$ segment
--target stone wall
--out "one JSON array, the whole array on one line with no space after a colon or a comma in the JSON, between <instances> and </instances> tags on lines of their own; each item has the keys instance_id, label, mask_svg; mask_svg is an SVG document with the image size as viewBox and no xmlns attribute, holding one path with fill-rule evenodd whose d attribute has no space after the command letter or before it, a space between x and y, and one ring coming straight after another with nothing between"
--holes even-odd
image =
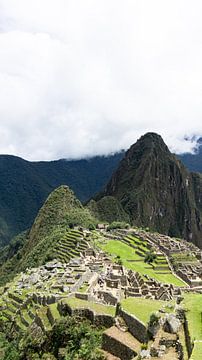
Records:
<instances>
[{"instance_id":1,"label":"stone wall","mask_svg":"<svg viewBox=\"0 0 202 360\"><path fill-rule=\"evenodd\" d=\"M88 300L88 296L89 297L87 293L75 293L75 297L82 300Z\"/></svg>"},{"instance_id":2,"label":"stone wall","mask_svg":"<svg viewBox=\"0 0 202 360\"><path fill-rule=\"evenodd\" d=\"M102 349L118 357L122 360L129 360L134 358L137 354L130 348L124 344L104 333L103 332L102 343Z\"/></svg>"},{"instance_id":3,"label":"stone wall","mask_svg":"<svg viewBox=\"0 0 202 360\"><path fill-rule=\"evenodd\" d=\"M116 305L118 301L116 297L114 297L111 293L103 291L98 291L98 297L102 298L104 301L106 303L110 305L116 306L114 305Z\"/></svg>"},{"instance_id":4,"label":"stone wall","mask_svg":"<svg viewBox=\"0 0 202 360\"><path fill-rule=\"evenodd\" d=\"M58 306L58 310L62 316L63 315L78 316L82 318L85 318L91 321L91 323L95 324L97 326L103 326L107 328L113 326L114 322L114 317L106 314L96 314L93 310L85 308L72 309L68 304L59 303Z\"/></svg>"},{"instance_id":5,"label":"stone wall","mask_svg":"<svg viewBox=\"0 0 202 360\"><path fill-rule=\"evenodd\" d=\"M122 317L126 324L130 333L141 342L143 343L147 342L147 327L138 319L134 316L128 313L121 309L118 310L118 315Z\"/></svg>"},{"instance_id":6,"label":"stone wall","mask_svg":"<svg viewBox=\"0 0 202 360\"><path fill-rule=\"evenodd\" d=\"M190 357L193 349L193 345L191 339L189 331L188 321L187 320L185 315L184 321L184 325L183 323L184 327L185 339L187 351L189 357Z\"/></svg>"}]
</instances>

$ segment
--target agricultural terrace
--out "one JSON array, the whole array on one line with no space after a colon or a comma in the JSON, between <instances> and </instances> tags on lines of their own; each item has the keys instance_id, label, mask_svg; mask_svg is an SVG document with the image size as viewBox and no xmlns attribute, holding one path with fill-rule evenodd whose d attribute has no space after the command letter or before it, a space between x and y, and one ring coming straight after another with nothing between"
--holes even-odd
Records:
<instances>
[{"instance_id":1,"label":"agricultural terrace","mask_svg":"<svg viewBox=\"0 0 202 360\"><path fill-rule=\"evenodd\" d=\"M201 358L202 350L202 295L200 294L194 294L186 293L188 294L183 294L184 299L183 302L184 308L187 310L186 315L188 322L189 330L191 338L194 343L194 348L192 353L191 360L197 360Z\"/></svg>"},{"instance_id":2,"label":"agricultural terrace","mask_svg":"<svg viewBox=\"0 0 202 360\"><path fill-rule=\"evenodd\" d=\"M146 325L149 321L151 314L156 312L160 310L161 309L165 310L167 312L172 312L174 307L173 302L165 303L165 301L156 300L140 298L130 297L129 298L122 300L121 305L122 309L131 314L135 316L140 320Z\"/></svg>"},{"instance_id":3,"label":"agricultural terrace","mask_svg":"<svg viewBox=\"0 0 202 360\"><path fill-rule=\"evenodd\" d=\"M66 298L68 299L63 299L62 301L67 304L73 309L81 309L83 308L92 310L98 314L104 314L108 315L115 316L115 308L116 307L107 305L99 304L94 302L83 300L76 298Z\"/></svg>"},{"instance_id":4,"label":"agricultural terrace","mask_svg":"<svg viewBox=\"0 0 202 360\"><path fill-rule=\"evenodd\" d=\"M126 268L131 270L136 271L143 275L146 274L151 277L163 283L172 284L176 286L186 286L186 284L181 280L174 275L169 268L165 257L162 255L156 259L154 264L149 264L144 262L144 258L146 253L148 249L145 244L138 239L132 236L124 238L125 242L117 240L111 240L101 239L97 242L97 246L101 248L104 251L111 255L114 261L117 256L121 258L122 263ZM137 250L130 246L130 244L137 244Z\"/></svg>"}]
</instances>

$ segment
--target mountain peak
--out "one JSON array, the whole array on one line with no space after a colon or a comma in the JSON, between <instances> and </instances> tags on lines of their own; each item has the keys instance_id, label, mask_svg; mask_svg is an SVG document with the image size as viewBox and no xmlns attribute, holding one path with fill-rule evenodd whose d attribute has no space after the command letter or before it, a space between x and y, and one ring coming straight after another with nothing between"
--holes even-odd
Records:
<instances>
[{"instance_id":1,"label":"mountain peak","mask_svg":"<svg viewBox=\"0 0 202 360\"><path fill-rule=\"evenodd\" d=\"M136 143L132 145L129 149L127 153L131 155L131 154L140 152L138 153L142 154L143 152L144 154L149 153L151 154L153 151L157 154L159 152L170 153L170 152L167 146L162 138L159 134L151 132L148 132L139 138Z\"/></svg>"},{"instance_id":2,"label":"mountain peak","mask_svg":"<svg viewBox=\"0 0 202 360\"><path fill-rule=\"evenodd\" d=\"M181 163L170 151L160 135L153 133L147 133L140 138L126 153L105 189L103 196L113 196L118 200L125 211L129 214L131 223L138 226L145 226L158 231L172 236L183 237L196 243L199 244L201 235L200 222L200 210L196 203L196 195L194 191L193 177L184 167Z\"/></svg>"}]
</instances>

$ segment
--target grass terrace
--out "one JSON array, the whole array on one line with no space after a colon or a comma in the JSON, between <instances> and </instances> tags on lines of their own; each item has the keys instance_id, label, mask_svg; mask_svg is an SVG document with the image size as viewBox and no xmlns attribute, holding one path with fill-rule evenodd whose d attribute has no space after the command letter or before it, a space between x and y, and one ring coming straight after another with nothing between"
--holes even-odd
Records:
<instances>
[{"instance_id":1,"label":"grass terrace","mask_svg":"<svg viewBox=\"0 0 202 360\"><path fill-rule=\"evenodd\" d=\"M140 298L129 297L129 298L122 300L121 305L123 310L135 316L145 324L147 324L150 318L151 313L153 313L157 311L162 308L167 312L169 312L173 311L173 302L167 303L164 301L148 299Z\"/></svg>"},{"instance_id":2,"label":"grass terrace","mask_svg":"<svg viewBox=\"0 0 202 360\"><path fill-rule=\"evenodd\" d=\"M115 307L106 305L104 305L88 301L75 298L66 298L68 299L63 299L62 302L67 304L73 309L86 308L90 309L94 311L98 314L104 314L108 315L115 316Z\"/></svg>"},{"instance_id":3,"label":"grass terrace","mask_svg":"<svg viewBox=\"0 0 202 360\"><path fill-rule=\"evenodd\" d=\"M89 284L87 283L83 283L83 284L78 291L81 293L86 293L89 287Z\"/></svg>"},{"instance_id":4,"label":"grass terrace","mask_svg":"<svg viewBox=\"0 0 202 360\"><path fill-rule=\"evenodd\" d=\"M190 360L201 360L202 354L202 342L195 342L194 344L194 348L192 352Z\"/></svg>"},{"instance_id":5,"label":"grass terrace","mask_svg":"<svg viewBox=\"0 0 202 360\"><path fill-rule=\"evenodd\" d=\"M186 293L187 294L183 294L184 299L183 302L184 308L187 310L186 315L188 321L190 334L193 341L195 340L200 341L202 341L202 294L198 294Z\"/></svg>"},{"instance_id":6,"label":"grass terrace","mask_svg":"<svg viewBox=\"0 0 202 360\"><path fill-rule=\"evenodd\" d=\"M124 243L118 240L109 240L104 243L101 241L97 242L97 245L103 250L109 254L115 259L118 256L120 256L124 266L129 269L136 271L143 275L146 274L151 277L161 282L166 283L172 284L176 286L186 286L186 284L181 280L174 276L168 267L166 271L155 270L155 265L154 268L150 265L144 262L144 255L142 256L136 253L136 249L134 249L126 243ZM144 244L141 249L146 246ZM141 242L141 240L138 241Z\"/></svg>"},{"instance_id":7,"label":"grass terrace","mask_svg":"<svg viewBox=\"0 0 202 360\"><path fill-rule=\"evenodd\" d=\"M173 263L180 263L178 262L185 264L191 264L198 263L198 261L194 254L186 252L183 253L175 254L172 255L172 259Z\"/></svg>"}]
</instances>

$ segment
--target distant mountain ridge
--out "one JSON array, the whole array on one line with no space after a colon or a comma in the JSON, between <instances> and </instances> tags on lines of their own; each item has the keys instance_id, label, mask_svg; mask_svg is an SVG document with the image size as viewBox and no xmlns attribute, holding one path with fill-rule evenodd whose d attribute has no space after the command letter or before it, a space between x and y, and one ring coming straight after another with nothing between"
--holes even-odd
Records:
<instances>
[{"instance_id":1,"label":"distant mountain ridge","mask_svg":"<svg viewBox=\"0 0 202 360\"><path fill-rule=\"evenodd\" d=\"M30 162L18 157L10 155L0 155L0 246L8 243L13 236L20 232L30 228L38 211L51 191L61 185L67 185L71 187L80 201L85 202L102 190L126 153L123 151L109 156L97 156L90 159L76 160L67 160L63 159L54 161L50 161ZM202 138L196 154L183 154L178 156L189 170L196 172L202 172ZM106 206L109 201L107 200L104 205L102 200L100 207ZM124 215L118 204L116 210L119 208L119 213ZM199 179L195 178L196 183Z\"/></svg>"},{"instance_id":2,"label":"distant mountain ridge","mask_svg":"<svg viewBox=\"0 0 202 360\"><path fill-rule=\"evenodd\" d=\"M18 157L9 155L0 155L0 246L8 243L12 236L31 227L35 217L47 197L53 190L61 185L67 185L71 187L80 201L85 202L101 189L109 179L113 171L116 167L123 156L123 152L108 156L98 156L91 159L79 160L61 160L46 162L30 162Z\"/></svg>"},{"instance_id":3,"label":"distant mountain ridge","mask_svg":"<svg viewBox=\"0 0 202 360\"><path fill-rule=\"evenodd\" d=\"M132 224L140 227L145 226L155 231L177 237L181 237L193 242L202 249L202 175L198 173L190 173L176 156L171 153L161 137L161 136L154 133L148 133L143 136L126 152L117 169L113 174L104 191L95 198L99 205L101 200L108 198L115 198L119 203L125 213L129 215Z\"/></svg>"},{"instance_id":4,"label":"distant mountain ridge","mask_svg":"<svg viewBox=\"0 0 202 360\"><path fill-rule=\"evenodd\" d=\"M202 137L200 137L197 142L197 146L198 145L195 150L194 154L189 153L185 153L180 155L178 155L178 157L189 170L193 172L198 172L202 173Z\"/></svg>"}]
</instances>

